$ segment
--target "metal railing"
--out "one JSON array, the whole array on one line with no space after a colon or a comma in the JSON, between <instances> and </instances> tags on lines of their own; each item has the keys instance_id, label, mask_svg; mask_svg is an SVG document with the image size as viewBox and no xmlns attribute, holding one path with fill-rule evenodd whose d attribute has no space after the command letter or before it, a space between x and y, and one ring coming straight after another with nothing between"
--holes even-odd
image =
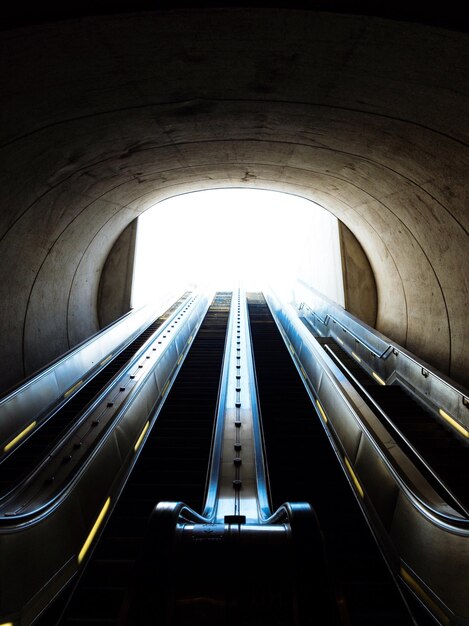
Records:
<instances>
[{"instance_id":1,"label":"metal railing","mask_svg":"<svg viewBox=\"0 0 469 626\"><path fill-rule=\"evenodd\" d=\"M469 391L405 349L380 333L362 322L317 291L303 283L299 283L295 293L295 302L301 318L320 335L333 337L347 353L360 362L361 366L379 381L388 384L397 381L406 388L439 420L452 427L458 436L469 439Z\"/></svg>"},{"instance_id":2,"label":"metal railing","mask_svg":"<svg viewBox=\"0 0 469 626\"><path fill-rule=\"evenodd\" d=\"M148 340L132 361L87 413L87 419L62 442L61 452L57 451L31 475L26 483L3 504L0 519L0 580L0 623L30 624L51 600L76 574L92 543L113 510L129 473L137 459L145 439L149 435L167 394L209 306L209 294L200 294L193 297ZM52 481L46 479L59 465L61 473ZM63 463L67 449L73 450L71 462ZM112 394L122 394L122 399L112 401ZM55 465L46 471L47 462Z\"/></svg>"},{"instance_id":3,"label":"metal railing","mask_svg":"<svg viewBox=\"0 0 469 626\"><path fill-rule=\"evenodd\" d=\"M155 319L160 315L177 299L176 294L172 301L166 299L157 307L149 305L130 312L82 343L29 378L0 399L0 451L4 453L9 451L17 438L22 439L41 424L52 410L56 410L82 388L85 383L102 369Z\"/></svg>"},{"instance_id":4,"label":"metal railing","mask_svg":"<svg viewBox=\"0 0 469 626\"><path fill-rule=\"evenodd\" d=\"M262 433L260 420L248 314L245 293L240 291L233 293L217 406L216 423L208 479L207 495L203 515L207 522L223 520L225 510L232 514L245 515L250 523L261 523L271 515L269 500L267 471L265 465ZM222 460L229 454L243 457L240 471L233 462L232 473L224 467ZM241 452L237 453L232 441L238 440ZM239 489L233 488L237 483L237 478Z\"/></svg>"},{"instance_id":5,"label":"metal railing","mask_svg":"<svg viewBox=\"0 0 469 626\"><path fill-rule=\"evenodd\" d=\"M326 431L359 502L392 569L442 624L469 624L469 600L465 582L469 574L469 520L445 502L383 426L378 418L307 329L293 306L281 303L272 292L266 295L266 299L306 386L314 400L317 415Z\"/></svg>"}]
</instances>

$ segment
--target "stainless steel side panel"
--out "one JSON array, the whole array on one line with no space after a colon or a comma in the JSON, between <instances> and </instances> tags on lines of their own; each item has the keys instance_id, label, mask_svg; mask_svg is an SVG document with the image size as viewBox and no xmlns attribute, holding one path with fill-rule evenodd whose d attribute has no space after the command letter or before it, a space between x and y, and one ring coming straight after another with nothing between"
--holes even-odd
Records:
<instances>
[{"instance_id":1,"label":"stainless steel side panel","mask_svg":"<svg viewBox=\"0 0 469 626\"><path fill-rule=\"evenodd\" d=\"M281 304L271 292L265 297L314 402L317 414L327 433L360 505L369 522L380 545L394 571L442 624L469 625L469 596L467 585L469 578L469 522L442 501L418 470L399 448L380 422L355 391L298 317L298 313L291 305Z\"/></svg>"},{"instance_id":2,"label":"stainless steel side panel","mask_svg":"<svg viewBox=\"0 0 469 626\"><path fill-rule=\"evenodd\" d=\"M80 387L90 374L98 370L118 351L129 343L157 317L163 313L177 298L176 294L171 300L166 299L159 307L145 306L126 315L91 338L40 372L21 386L0 400L0 451L14 437L51 407L59 406L62 401Z\"/></svg>"},{"instance_id":3,"label":"stainless steel side panel","mask_svg":"<svg viewBox=\"0 0 469 626\"><path fill-rule=\"evenodd\" d=\"M197 296L169 337L161 355L143 380L138 392L134 394L114 419L113 427L107 431L80 470L53 501L44 503L37 511L21 517L0 517L0 623L14 622L15 626L30 624L53 597L79 569L78 556L109 498L102 524L106 522L129 472L138 457L142 444L136 447L148 421L149 427L145 434L146 438L156 420L162 404L209 306L211 294Z\"/></svg>"},{"instance_id":4,"label":"stainless steel side panel","mask_svg":"<svg viewBox=\"0 0 469 626\"><path fill-rule=\"evenodd\" d=\"M308 324L317 329L319 334L335 338L348 353L361 359L361 363L370 374L375 373L384 381L391 383L396 379L418 397L436 417L444 422L440 409L462 426L467 432L464 438L469 439L469 391L454 382L443 374L374 329L365 324L317 291L303 283L299 283L295 290L295 302L301 316ZM455 430L456 434L461 435L459 431Z\"/></svg>"}]
</instances>

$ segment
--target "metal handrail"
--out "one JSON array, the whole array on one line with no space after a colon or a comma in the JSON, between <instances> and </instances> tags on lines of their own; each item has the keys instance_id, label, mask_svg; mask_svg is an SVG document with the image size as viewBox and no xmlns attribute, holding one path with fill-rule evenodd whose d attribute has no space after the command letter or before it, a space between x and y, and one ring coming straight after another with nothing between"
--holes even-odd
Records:
<instances>
[{"instance_id":1,"label":"metal handrail","mask_svg":"<svg viewBox=\"0 0 469 626\"><path fill-rule=\"evenodd\" d=\"M64 479L62 486L57 489L55 495L35 506L33 510L17 514L5 513L1 514L1 509L13 508L15 501L29 485L34 485L36 478L44 468L44 462L33 471L30 476L7 495L0 504L0 533L3 529L7 531L18 525L24 526L36 523L56 510L72 491L86 470L88 466L99 454L100 449L104 446L107 440L113 433L121 418L133 403L138 393L163 357L166 349L170 347L177 338L178 334L185 326L181 323L168 340L166 346L157 359L143 374L98 438L93 444L87 456L80 462L78 467L72 475ZM81 415L79 419L51 452L47 456L46 460L58 456L58 451L68 445L79 428L87 419L91 419L94 413L121 379L127 376L146 352L163 336L188 301L184 301L169 319L165 321L145 343L139 349L133 358L121 371L117 373ZM169 374L168 383L180 366L179 362ZM198 296L200 303L204 301L203 296ZM197 297L193 296L192 301L196 301Z\"/></svg>"},{"instance_id":2,"label":"metal handrail","mask_svg":"<svg viewBox=\"0 0 469 626\"><path fill-rule=\"evenodd\" d=\"M301 340L306 342L310 350L321 364L322 370L336 389L338 395L348 406L353 417L379 454L382 460L388 467L402 490L415 507L428 519L445 530L461 535L469 536L469 518L458 515L456 511L449 513L434 505L426 498L417 494L417 490L409 483L409 478L405 476L400 467L390 459L389 454L377 440L366 424L362 416L363 410L358 409L361 400L358 394L329 356L322 350L316 340L304 329ZM304 327L298 319L292 315L287 318L297 331ZM283 336L287 337L286 332L274 313L274 318ZM276 299L273 293L269 293L271 310L275 309L272 300Z\"/></svg>"},{"instance_id":3,"label":"metal handrail","mask_svg":"<svg viewBox=\"0 0 469 626\"><path fill-rule=\"evenodd\" d=\"M445 493L448 503L463 515L469 519L469 512L466 508L453 494L450 489L434 471L432 468L415 447L400 430L384 410L379 405L348 369L332 351L326 344L325 348L329 357L341 367L346 370L348 375L353 381L356 386L359 387L360 391L373 406L373 411L377 411L383 418L392 430L393 434L397 436L397 440L403 444L420 466L419 469L422 470L430 476L432 481L438 485L438 489Z\"/></svg>"},{"instance_id":4,"label":"metal handrail","mask_svg":"<svg viewBox=\"0 0 469 626\"><path fill-rule=\"evenodd\" d=\"M224 414L227 391L227 381L229 366L229 360L231 349L231 334L234 323L234 312L233 301L235 297L235 293L233 290L227 327L225 337L222 371L219 383L215 413L215 419L212 437L212 441L207 472L206 484L204 504L202 517L208 523L214 520L216 509L215 503L218 490L218 479L220 470L221 458L221 451L224 423Z\"/></svg>"},{"instance_id":5,"label":"metal handrail","mask_svg":"<svg viewBox=\"0 0 469 626\"><path fill-rule=\"evenodd\" d=\"M232 301L225 342L225 348L222 371L218 393L216 420L212 445L206 492L206 497L203 515L206 519L213 520L217 510L216 501L220 486L219 479L220 475L223 440L225 425L226 399L228 390L231 355L231 346L236 315L236 308L235 304L238 296L238 291L233 291ZM246 355L248 374L250 381L252 421L256 475L258 516L260 521L269 517L271 513L269 497L268 482L264 459L264 447L257 403L257 392L252 353L252 346L246 300L243 295L244 318L246 322L244 327L245 333L245 341L249 348Z\"/></svg>"},{"instance_id":6,"label":"metal handrail","mask_svg":"<svg viewBox=\"0 0 469 626\"><path fill-rule=\"evenodd\" d=\"M250 356L253 384L255 391L255 404L258 415L259 436L260 444L262 447L262 456L264 460L264 481L267 501L269 510L272 510L272 492L270 484L270 480L269 469L267 459L267 453L263 425L262 412L259 397L259 388L257 378L257 372L255 364L254 348L253 346L249 314L247 317L248 321L250 350ZM274 523L270 521L272 516L265 517L261 511L260 520L264 524Z\"/></svg>"},{"instance_id":7,"label":"metal handrail","mask_svg":"<svg viewBox=\"0 0 469 626\"><path fill-rule=\"evenodd\" d=\"M111 359L120 353L142 332L148 327L157 316L162 314L171 303L166 302L158 308L148 305L126 314L91 337L87 339L17 385L0 399L0 449L34 423L33 433L48 419L49 415L58 410L76 394L92 378L108 365ZM4 452L2 459L8 457L8 452Z\"/></svg>"},{"instance_id":8,"label":"metal handrail","mask_svg":"<svg viewBox=\"0 0 469 626\"><path fill-rule=\"evenodd\" d=\"M246 340L249 346L247 355L249 374L251 382L250 388L251 392L251 404L253 415L253 430L255 450L256 472L257 491L258 497L259 521L266 524L265 520L270 518L271 512L270 486L269 482L268 467L266 461L265 447L261 416L256 372L251 331L249 314L246 297L244 297L244 302L246 325Z\"/></svg>"},{"instance_id":9,"label":"metal handrail","mask_svg":"<svg viewBox=\"0 0 469 626\"><path fill-rule=\"evenodd\" d=\"M331 313L327 313L326 317L323 320L307 303L301 303L300 308L301 310L306 309L324 325L328 325L330 320L331 320L342 328L346 333L352 337L362 345L370 352L379 358L386 358L386 355L392 351L392 346L388 345L383 351L379 351L362 337L341 322L339 318Z\"/></svg>"},{"instance_id":10,"label":"metal handrail","mask_svg":"<svg viewBox=\"0 0 469 626\"><path fill-rule=\"evenodd\" d=\"M367 349L349 331L349 322L358 327L359 321L346 311L342 311L333 319L339 319L338 323L324 325L316 313L304 304L299 311L300 318L314 335L329 336L341 344L343 350L358 361L364 369L381 384L397 383L402 387L440 423L449 430L465 445L469 445L469 392L407 351L388 340L388 348L381 359L371 358ZM317 306L320 310L339 311L339 307L311 288L314 300L312 307ZM384 336L363 324L360 324L367 336L371 334L383 345ZM303 291L298 295L307 299L308 294ZM451 501L458 501L453 495ZM328 321L334 318L328 316ZM445 484L444 491L448 490Z\"/></svg>"}]
</instances>

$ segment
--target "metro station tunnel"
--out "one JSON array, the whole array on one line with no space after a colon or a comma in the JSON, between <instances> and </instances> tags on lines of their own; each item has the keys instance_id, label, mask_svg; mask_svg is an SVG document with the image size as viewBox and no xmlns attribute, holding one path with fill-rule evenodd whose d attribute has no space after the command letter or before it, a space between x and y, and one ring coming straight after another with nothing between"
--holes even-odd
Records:
<instances>
[{"instance_id":1,"label":"metro station tunnel","mask_svg":"<svg viewBox=\"0 0 469 626\"><path fill-rule=\"evenodd\" d=\"M371 9L367 2L272 6L114 4L70 3L60 9L43 5L28 12L13 4L1 15L0 323L0 625L243 625L420 626L469 624L469 391L468 302L469 41L467 9L412 10L411 4ZM210 229L206 220L183 236L187 220L174 201L227 190L257 192L265 212L259 232L229 245L228 236L240 220L237 210L221 202L217 210L229 218L224 232L202 240ZM202 251L215 269L231 254L235 266L251 253L251 271L271 269L264 285L212 283L209 276L186 280ZM138 244L148 212L156 217L148 238L155 251L170 250L151 266L147 304L132 302ZM260 247L271 239L270 202L260 192L282 192L284 240L268 259ZM309 230L288 206L289 199L304 200L312 212L330 219L330 230ZM300 251L298 271L281 284L280 271ZM175 280L175 263L183 258L183 271Z\"/></svg>"}]
</instances>

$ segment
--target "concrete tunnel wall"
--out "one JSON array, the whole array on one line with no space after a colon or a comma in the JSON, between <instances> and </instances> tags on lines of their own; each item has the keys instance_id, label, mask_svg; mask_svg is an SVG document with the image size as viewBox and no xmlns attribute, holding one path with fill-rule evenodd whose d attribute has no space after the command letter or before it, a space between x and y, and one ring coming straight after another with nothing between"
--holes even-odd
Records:
<instances>
[{"instance_id":1,"label":"concrete tunnel wall","mask_svg":"<svg viewBox=\"0 0 469 626\"><path fill-rule=\"evenodd\" d=\"M98 330L97 300L101 270L117 237L137 215L159 201L176 194L217 187L242 186L292 192L310 199L334 213L352 232L363 247L375 275L378 297L376 328L468 387L468 243L469 37L459 32L377 18L276 9L201 9L87 18L15 29L0 34L1 120L0 136L2 208L0 213L1 389L5 389ZM156 242L176 215L165 215Z\"/></svg>"}]
</instances>

